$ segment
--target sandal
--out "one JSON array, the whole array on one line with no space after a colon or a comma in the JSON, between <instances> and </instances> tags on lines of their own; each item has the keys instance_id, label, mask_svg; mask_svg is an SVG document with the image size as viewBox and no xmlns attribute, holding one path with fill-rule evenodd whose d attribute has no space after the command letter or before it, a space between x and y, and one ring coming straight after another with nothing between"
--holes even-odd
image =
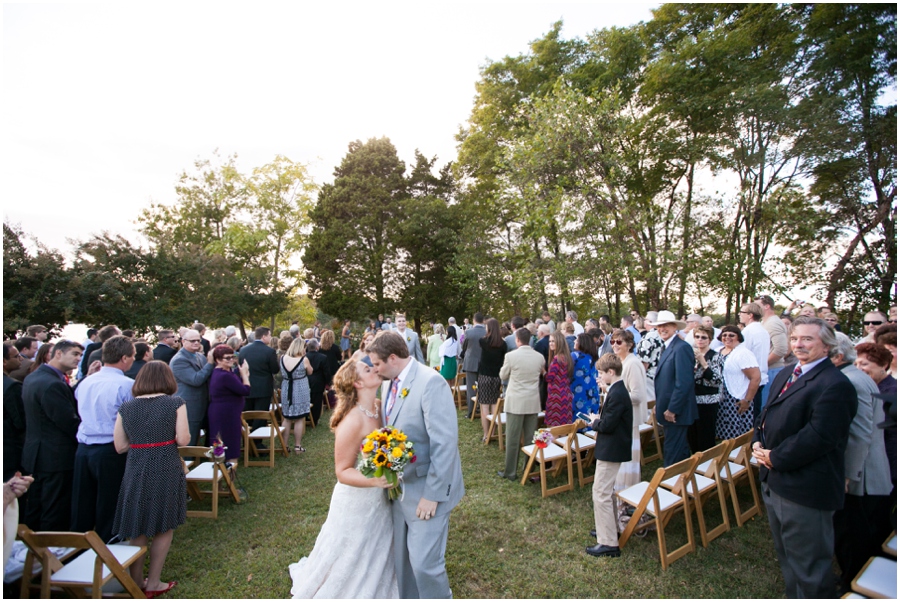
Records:
<instances>
[{"instance_id":1,"label":"sandal","mask_svg":"<svg viewBox=\"0 0 900 602\"><path fill-rule=\"evenodd\" d=\"M167 583L165 588L160 590L144 590L144 593L147 599L152 599L158 597L167 593L171 590L177 585L178 581L171 581Z\"/></svg>"},{"instance_id":2,"label":"sandal","mask_svg":"<svg viewBox=\"0 0 900 602\"><path fill-rule=\"evenodd\" d=\"M302 453L306 451L302 446L295 446L294 448L294 452L297 453Z\"/></svg>"}]
</instances>

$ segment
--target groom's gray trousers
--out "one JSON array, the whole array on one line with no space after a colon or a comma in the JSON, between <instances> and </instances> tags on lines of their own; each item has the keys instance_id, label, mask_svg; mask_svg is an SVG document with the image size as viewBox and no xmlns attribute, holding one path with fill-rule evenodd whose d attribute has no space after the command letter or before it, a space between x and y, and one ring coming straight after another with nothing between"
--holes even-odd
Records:
<instances>
[{"instance_id":1,"label":"groom's gray trousers","mask_svg":"<svg viewBox=\"0 0 900 602\"><path fill-rule=\"evenodd\" d=\"M449 527L449 511L441 512L443 504L439 503L436 515L428 520L420 520L415 515L416 506L406 504L407 510L412 512L412 516L404 516L403 505L396 500L392 505L394 529L394 545L395 563L400 597L406 599L431 598L452 598L444 557ZM408 554L404 553L408 548Z\"/></svg>"}]
</instances>

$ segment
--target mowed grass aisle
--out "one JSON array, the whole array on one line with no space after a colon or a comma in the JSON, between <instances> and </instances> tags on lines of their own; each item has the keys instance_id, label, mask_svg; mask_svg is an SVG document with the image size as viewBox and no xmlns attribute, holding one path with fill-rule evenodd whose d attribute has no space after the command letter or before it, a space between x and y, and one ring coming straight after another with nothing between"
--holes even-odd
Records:
<instances>
[{"instance_id":1,"label":"mowed grass aisle","mask_svg":"<svg viewBox=\"0 0 900 602\"><path fill-rule=\"evenodd\" d=\"M542 499L539 484L524 486L495 477L503 459L496 443L482 446L480 424L460 417L460 448L467 494L452 514L446 557L451 587L456 598L771 598L783 596L783 583L765 517L756 517L742 528L735 527L703 549L694 524L698 550L674 562L666 572L661 569L655 532L629 541L619 558L594 558L584 554L584 547L593 543L587 532L593 525L590 486ZM325 424L309 430L303 440L307 453L278 458L275 469L261 467L239 468L238 479L250 494L250 500L238 506L227 500L220 502L219 520L192 518L177 531L162 578L180 581L172 595L187 598L286 598L290 596L289 564L310 553L327 514L335 478L333 468L333 436ZM678 515L666 530L670 550L685 542L683 517ZM707 501L707 517L718 511L718 500ZM649 479L659 464L644 466L644 479ZM380 542L372 541L370 553L379 553ZM359 558L359 570L366 570L366 558Z\"/></svg>"}]
</instances>

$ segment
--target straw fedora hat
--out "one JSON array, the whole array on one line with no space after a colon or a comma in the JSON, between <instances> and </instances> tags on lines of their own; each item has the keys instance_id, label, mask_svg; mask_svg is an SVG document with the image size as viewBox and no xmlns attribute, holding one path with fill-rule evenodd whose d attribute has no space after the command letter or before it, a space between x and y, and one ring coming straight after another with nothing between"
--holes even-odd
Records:
<instances>
[{"instance_id":1,"label":"straw fedora hat","mask_svg":"<svg viewBox=\"0 0 900 602\"><path fill-rule=\"evenodd\" d=\"M658 312L657 320L650 325L658 327L660 325L670 323L674 323L679 330L683 330L687 325L685 321L677 320L675 316L671 311L665 310Z\"/></svg>"}]
</instances>

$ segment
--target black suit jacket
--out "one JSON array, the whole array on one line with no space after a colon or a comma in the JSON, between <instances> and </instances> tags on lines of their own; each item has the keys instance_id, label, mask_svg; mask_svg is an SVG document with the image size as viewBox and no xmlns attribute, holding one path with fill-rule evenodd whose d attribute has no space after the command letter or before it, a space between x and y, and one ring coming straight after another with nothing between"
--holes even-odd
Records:
<instances>
[{"instance_id":1,"label":"black suit jacket","mask_svg":"<svg viewBox=\"0 0 900 602\"><path fill-rule=\"evenodd\" d=\"M178 351L166 345L158 344L153 351L153 359L162 361L168 364Z\"/></svg>"},{"instance_id":2,"label":"black suit jacket","mask_svg":"<svg viewBox=\"0 0 900 602\"><path fill-rule=\"evenodd\" d=\"M4 482L10 479L16 471L21 470L21 460L25 437L26 423L22 398L22 384L5 373L3 379L3 475Z\"/></svg>"},{"instance_id":3,"label":"black suit jacket","mask_svg":"<svg viewBox=\"0 0 900 602\"><path fill-rule=\"evenodd\" d=\"M659 423L665 425L672 424L665 420L664 414L668 409L676 415L676 424L680 426L690 426L698 417L698 413L694 383L694 371L695 357L691 346L674 334L674 339L661 354L655 375L656 415Z\"/></svg>"},{"instance_id":4,"label":"black suit jacket","mask_svg":"<svg viewBox=\"0 0 900 602\"><path fill-rule=\"evenodd\" d=\"M544 338L538 340L533 347L535 351L539 352L543 356L546 364L548 359L549 349L549 336L545 336Z\"/></svg>"},{"instance_id":5,"label":"black suit jacket","mask_svg":"<svg viewBox=\"0 0 900 602\"><path fill-rule=\"evenodd\" d=\"M249 379L251 388L249 398L272 397L274 390L274 380L273 375L277 374L280 370L276 351L261 341L256 341L240 349L239 355L241 363L248 362L250 369Z\"/></svg>"},{"instance_id":6,"label":"black suit jacket","mask_svg":"<svg viewBox=\"0 0 900 602\"><path fill-rule=\"evenodd\" d=\"M23 402L26 420L26 434L22 460L23 468L28 472L59 472L73 470L75 453L77 447L76 434L80 421L77 411L77 403L72 389L54 370L46 365L42 365L25 379L23 386Z\"/></svg>"},{"instance_id":7,"label":"black suit jacket","mask_svg":"<svg viewBox=\"0 0 900 602\"><path fill-rule=\"evenodd\" d=\"M96 342L88 345L84 352L83 357L80 368L82 375L87 375L90 364L90 357L93 352L97 350L102 349L102 343Z\"/></svg>"},{"instance_id":8,"label":"black suit jacket","mask_svg":"<svg viewBox=\"0 0 900 602\"><path fill-rule=\"evenodd\" d=\"M598 419L590 427L598 433L595 448L595 457L597 461L618 462L627 462L631 461L633 411L631 397L622 380L610 385Z\"/></svg>"},{"instance_id":9,"label":"black suit jacket","mask_svg":"<svg viewBox=\"0 0 900 602\"><path fill-rule=\"evenodd\" d=\"M782 389L792 373L791 369L783 369L771 383L769 399L758 420L754 439L772 452L770 456L773 469L760 466L760 479L779 495L798 504L822 510L837 510L843 508L845 479L844 472L844 456L851 423L857 411L856 390L846 377L830 360L826 359L801 377L782 395Z\"/></svg>"},{"instance_id":10,"label":"black suit jacket","mask_svg":"<svg viewBox=\"0 0 900 602\"><path fill-rule=\"evenodd\" d=\"M128 371L124 372L124 375L134 380L142 367L148 363L144 360L137 360L133 362L132 367Z\"/></svg>"}]
</instances>

